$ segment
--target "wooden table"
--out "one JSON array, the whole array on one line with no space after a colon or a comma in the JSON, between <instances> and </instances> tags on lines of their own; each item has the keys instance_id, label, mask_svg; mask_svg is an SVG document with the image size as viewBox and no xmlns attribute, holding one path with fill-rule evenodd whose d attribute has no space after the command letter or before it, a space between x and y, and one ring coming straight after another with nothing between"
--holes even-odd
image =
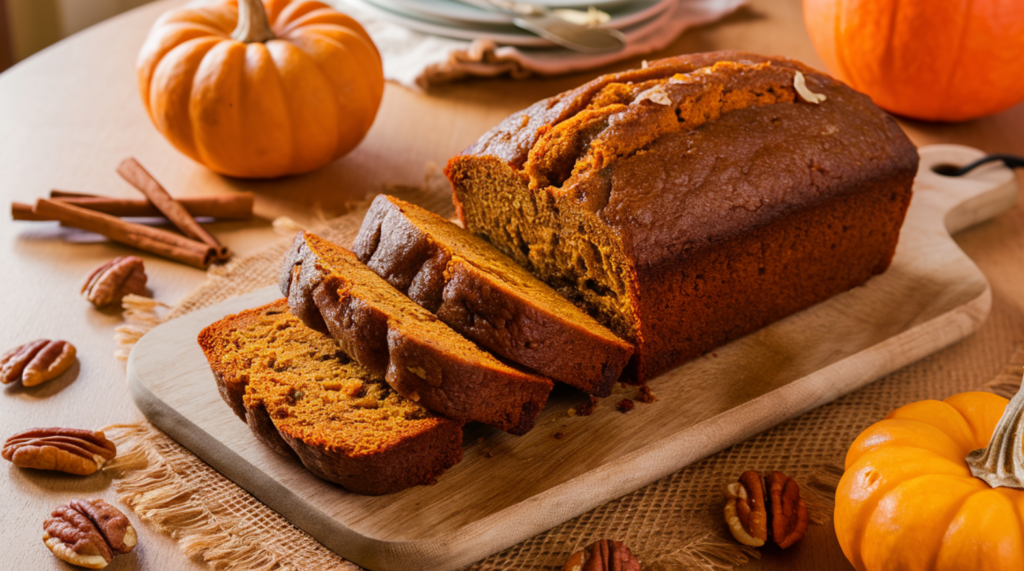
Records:
<instances>
[{"instance_id":1,"label":"wooden table","mask_svg":"<svg viewBox=\"0 0 1024 571\"><path fill-rule=\"evenodd\" d=\"M0 203L31 202L55 188L133 197L135 192L114 173L120 159L136 156L171 192L183 197L246 189L257 193L256 220L215 224L210 228L237 254L253 253L276 238L269 221L284 214L302 222L343 212L346 203L376 193L383 184L419 184L428 162L442 164L510 112L594 77L596 72L552 79L472 81L440 88L428 95L388 84L381 110L367 140L351 155L315 173L280 181L254 182L224 179L176 152L151 126L135 91L134 60L147 31L159 14L184 0L161 0L110 20L66 40L0 74ZM97 311L77 295L81 280L94 266L131 250L56 225L6 222L0 228L0 265L5 281L0 306L5 326L0 332L0 350L40 337L69 339L79 347L79 364L60 379L33 389L6 387L0 402L0 438L23 428L45 425L92 427L137 420L140 416L126 390L123 364L114 359L113 329L121 320L116 311ZM99 475L85 479L25 471L4 463L0 491L4 539L0 547L4 569L68 569L48 553L40 540L41 523L55 506L75 497L116 498L110 481ZM750 5L717 24L691 30L655 58L686 52L735 49L789 56L823 68L804 31L799 0L753 0ZM996 309L1024 310L1024 208L1019 206L998 219L958 235L958 241L992 281ZM959 125L902 123L917 145L953 141L987 150L1024 154L1024 104L993 117ZM813 526L800 550L780 555L770 553L746 569L848 569L830 525ZM131 555L118 558L108 569L206 569L203 563L188 560L171 540L143 524L141 545ZM144 254L154 298L173 305L205 279L203 272ZM601 72L638 65L634 60Z\"/></svg>"}]
</instances>

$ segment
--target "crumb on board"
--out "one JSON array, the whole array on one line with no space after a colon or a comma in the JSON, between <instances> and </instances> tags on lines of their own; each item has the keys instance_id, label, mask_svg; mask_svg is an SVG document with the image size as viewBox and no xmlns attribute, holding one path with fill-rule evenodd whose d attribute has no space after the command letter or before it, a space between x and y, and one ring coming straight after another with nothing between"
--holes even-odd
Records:
<instances>
[{"instance_id":1,"label":"crumb on board","mask_svg":"<svg viewBox=\"0 0 1024 571\"><path fill-rule=\"evenodd\" d=\"M563 432L557 432L554 434L554 438L560 440L565 436Z\"/></svg>"},{"instance_id":2,"label":"crumb on board","mask_svg":"<svg viewBox=\"0 0 1024 571\"><path fill-rule=\"evenodd\" d=\"M643 403L648 404L655 402L657 398L651 390L648 385L642 385L634 399Z\"/></svg>"},{"instance_id":3,"label":"crumb on board","mask_svg":"<svg viewBox=\"0 0 1024 571\"><path fill-rule=\"evenodd\" d=\"M634 409L635 403L630 399L623 399L616 404L616 409L620 412L624 414Z\"/></svg>"},{"instance_id":4,"label":"crumb on board","mask_svg":"<svg viewBox=\"0 0 1024 571\"><path fill-rule=\"evenodd\" d=\"M594 411L600 399L594 396L590 396L588 401L579 407L575 412L581 416L590 416Z\"/></svg>"}]
</instances>

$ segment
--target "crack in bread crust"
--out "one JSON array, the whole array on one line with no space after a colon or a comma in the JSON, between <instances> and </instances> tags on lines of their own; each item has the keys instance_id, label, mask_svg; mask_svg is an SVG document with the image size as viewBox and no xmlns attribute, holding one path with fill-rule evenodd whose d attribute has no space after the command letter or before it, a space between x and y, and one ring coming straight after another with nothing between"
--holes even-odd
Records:
<instances>
[{"instance_id":1,"label":"crack in bread crust","mask_svg":"<svg viewBox=\"0 0 1024 571\"><path fill-rule=\"evenodd\" d=\"M534 190L547 187L569 188L581 174L606 168L616 161L639 152L657 139L668 134L696 128L729 112L746 108L795 102L794 70L766 62L754 64L730 62L719 62L689 73L678 73L666 78L651 80L636 84L614 82L603 86L584 111L553 125L541 127L523 170L530 176L530 188Z\"/></svg>"}]
</instances>

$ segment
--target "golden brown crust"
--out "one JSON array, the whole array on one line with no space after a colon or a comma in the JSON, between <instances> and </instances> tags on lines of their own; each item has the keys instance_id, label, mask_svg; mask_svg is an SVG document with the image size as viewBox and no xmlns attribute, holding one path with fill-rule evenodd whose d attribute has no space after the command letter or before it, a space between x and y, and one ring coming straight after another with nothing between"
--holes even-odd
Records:
<instances>
[{"instance_id":1,"label":"golden brown crust","mask_svg":"<svg viewBox=\"0 0 1024 571\"><path fill-rule=\"evenodd\" d=\"M373 375L338 351L334 339L306 327L288 311L287 300L283 300L224 318L203 330L198 340L212 367L221 395L260 440L279 453L295 456L313 473L359 494L379 495L434 482L439 475L461 460L462 423L434 415L392 391L380 376Z\"/></svg>"},{"instance_id":2,"label":"golden brown crust","mask_svg":"<svg viewBox=\"0 0 1024 571\"><path fill-rule=\"evenodd\" d=\"M525 366L543 375L601 397L608 396L633 352L633 348L485 241L437 215L394 197L380 195L373 202L353 247L353 253L372 270L462 335L505 358Z\"/></svg>"},{"instance_id":3,"label":"golden brown crust","mask_svg":"<svg viewBox=\"0 0 1024 571\"><path fill-rule=\"evenodd\" d=\"M351 252L309 233L300 233L281 273L291 276L284 291L292 308L300 317L312 315L326 326L341 348L355 360L375 374L384 375L389 385L402 395L442 415L461 421L479 421L514 434L523 434L531 429L553 386L551 380L512 368L470 342L397 290L360 262Z\"/></svg>"},{"instance_id":4,"label":"golden brown crust","mask_svg":"<svg viewBox=\"0 0 1024 571\"><path fill-rule=\"evenodd\" d=\"M638 348L628 374L641 381L705 351L867 280L888 266L909 201L917 163L917 152L892 118L845 85L794 61L732 51L665 59L642 69L606 76L537 104L511 117L449 163L446 172L453 183L456 206L463 223L555 287L564 290ZM808 88L826 98L815 105L796 95L792 84L800 71Z\"/></svg>"}]
</instances>

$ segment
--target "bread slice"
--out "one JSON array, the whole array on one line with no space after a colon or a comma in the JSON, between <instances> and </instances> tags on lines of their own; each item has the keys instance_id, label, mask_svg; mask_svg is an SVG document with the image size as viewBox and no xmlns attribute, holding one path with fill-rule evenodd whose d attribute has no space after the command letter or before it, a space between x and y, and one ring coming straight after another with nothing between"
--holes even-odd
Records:
<instances>
[{"instance_id":1,"label":"bread slice","mask_svg":"<svg viewBox=\"0 0 1024 571\"><path fill-rule=\"evenodd\" d=\"M353 246L353 253L374 272L464 336L499 355L555 380L563 382L599 397L607 397L633 352L633 346L621 339L486 241L433 213L395 197L380 195L373 202Z\"/></svg>"},{"instance_id":2,"label":"bread slice","mask_svg":"<svg viewBox=\"0 0 1024 571\"><path fill-rule=\"evenodd\" d=\"M460 335L393 287L364 265L349 251L305 231L299 234L286 259L280 283L293 311L310 326L331 333L344 351L374 374L383 375L394 390L431 410L459 421L480 421L513 434L523 434L531 429L553 386L550 380L508 366Z\"/></svg>"},{"instance_id":3,"label":"bread slice","mask_svg":"<svg viewBox=\"0 0 1024 571\"><path fill-rule=\"evenodd\" d=\"M379 495L434 481L439 475L462 459L462 423L436 415L398 394L388 386L381 375L375 375L340 351L332 338L307 327L289 311L286 300L282 300L226 317L204 329L197 338L213 370L221 396L261 441L282 454L296 455L312 473L359 494Z\"/></svg>"}]
</instances>

